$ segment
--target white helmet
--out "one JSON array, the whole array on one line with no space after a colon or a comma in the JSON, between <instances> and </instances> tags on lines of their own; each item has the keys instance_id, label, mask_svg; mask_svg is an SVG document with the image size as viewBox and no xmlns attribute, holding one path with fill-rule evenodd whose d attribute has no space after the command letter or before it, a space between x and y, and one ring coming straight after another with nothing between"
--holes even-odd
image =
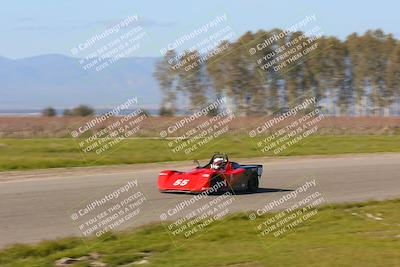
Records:
<instances>
[{"instance_id":1,"label":"white helmet","mask_svg":"<svg viewBox=\"0 0 400 267\"><path fill-rule=\"evenodd\" d=\"M211 163L211 168L216 170L220 169L223 165L224 159L222 158L215 158L213 161L212 165Z\"/></svg>"}]
</instances>

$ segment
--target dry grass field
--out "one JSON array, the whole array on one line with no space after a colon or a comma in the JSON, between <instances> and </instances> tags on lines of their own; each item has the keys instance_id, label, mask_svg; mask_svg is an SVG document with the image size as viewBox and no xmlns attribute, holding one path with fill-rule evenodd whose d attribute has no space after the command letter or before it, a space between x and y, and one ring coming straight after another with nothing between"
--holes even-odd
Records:
<instances>
[{"instance_id":1,"label":"dry grass field","mask_svg":"<svg viewBox=\"0 0 400 267\"><path fill-rule=\"evenodd\" d=\"M65 137L71 137L70 132L75 129L77 129L93 118L87 117L0 117L0 138L45 138L50 137L54 138ZM318 134L341 135L379 135L383 134L387 135L400 134L400 117L326 117L318 123ZM185 117L147 117L141 124L138 136L153 137L159 137L159 133ZM229 123L229 128L231 133L240 134L247 134L249 131L271 119L273 117L237 117ZM204 117L198 119L175 132L173 135L177 136L182 134L197 124L200 124L210 118ZM113 117L93 127L92 131L98 131L110 125L115 121L120 120L118 117ZM289 123L296 118L285 120L285 123Z\"/></svg>"}]
</instances>

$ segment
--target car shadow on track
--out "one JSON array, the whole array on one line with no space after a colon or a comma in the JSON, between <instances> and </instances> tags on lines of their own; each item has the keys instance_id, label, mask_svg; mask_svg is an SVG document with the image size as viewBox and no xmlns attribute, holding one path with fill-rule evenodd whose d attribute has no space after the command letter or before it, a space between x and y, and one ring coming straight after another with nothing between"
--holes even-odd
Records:
<instances>
[{"instance_id":1,"label":"car shadow on track","mask_svg":"<svg viewBox=\"0 0 400 267\"><path fill-rule=\"evenodd\" d=\"M235 195L248 195L255 194L272 193L283 192L287 192L294 191L291 189L269 188L257 188L259 189L255 192L243 191L231 191L233 190L227 191L220 191L212 193L207 194L207 195L212 196L218 196L223 194L227 192L230 192L234 194ZM201 193L185 192L171 191L169 192L162 192L163 194L178 195L197 195Z\"/></svg>"},{"instance_id":2,"label":"car shadow on track","mask_svg":"<svg viewBox=\"0 0 400 267\"><path fill-rule=\"evenodd\" d=\"M254 192L242 191L234 191L235 195L243 195L260 194L271 193L284 192L288 192L293 191L292 189L288 189L274 188L258 188L258 190Z\"/></svg>"}]
</instances>

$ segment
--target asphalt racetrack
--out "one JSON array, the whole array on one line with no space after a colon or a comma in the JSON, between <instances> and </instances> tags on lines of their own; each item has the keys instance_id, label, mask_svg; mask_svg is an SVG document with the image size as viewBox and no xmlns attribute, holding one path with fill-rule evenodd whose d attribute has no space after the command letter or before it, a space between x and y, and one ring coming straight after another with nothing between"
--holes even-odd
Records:
<instances>
[{"instance_id":1,"label":"asphalt racetrack","mask_svg":"<svg viewBox=\"0 0 400 267\"><path fill-rule=\"evenodd\" d=\"M152 222L162 222L161 217L176 209L177 205L193 198L190 194L169 194L157 192L157 177L159 172L164 169L188 170L194 166L190 161L186 163L165 163L102 167L59 169L31 171L6 172L0 173L0 247L15 243L31 243L46 239L51 239L73 235L84 236L78 225L84 221L75 221L71 215L94 201L127 184L128 181L134 181L138 184L133 190L140 191L145 200L140 206L140 212L120 227L122 228L133 227ZM259 210L272 201L278 199L305 184L314 181L316 186L308 192L317 191L324 197L326 204L359 201L398 198L400 194L400 153L382 153L380 154L346 155L325 157L304 157L237 159L239 163L264 164L264 171L258 193L233 195L234 200L229 203L229 212ZM166 220L173 220L201 207L203 201L209 201L219 196L208 196L208 197L187 206ZM282 204L281 208L297 201L293 199ZM118 203L119 199L114 199L107 204ZM107 207L97 207L97 212Z\"/></svg>"}]
</instances>

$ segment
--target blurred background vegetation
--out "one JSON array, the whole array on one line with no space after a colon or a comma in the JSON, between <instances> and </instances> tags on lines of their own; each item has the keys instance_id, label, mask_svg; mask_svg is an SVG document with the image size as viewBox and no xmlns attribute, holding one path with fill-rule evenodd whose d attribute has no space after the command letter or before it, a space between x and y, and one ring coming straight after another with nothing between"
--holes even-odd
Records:
<instances>
[{"instance_id":1,"label":"blurred background vegetation","mask_svg":"<svg viewBox=\"0 0 400 267\"><path fill-rule=\"evenodd\" d=\"M162 60L158 62L154 74L163 93L161 113L170 115L175 113L177 105L184 101L190 109L195 110L222 96L227 96L231 102L231 105L237 114L246 115L272 114L278 110L303 102L305 98L316 97L324 110L325 114L361 116L370 115L379 116L400 115L400 42L391 35L379 30L370 30L361 35L354 33L350 35L343 41L332 36L306 37L308 47L314 46L318 47L289 66L276 71L272 68L267 68L265 72L257 64L257 60L273 52L276 48L289 43L305 33L302 32L292 32L273 42L267 47L252 57L249 52L249 48L273 36L281 33L282 29L274 29L270 31L247 32L234 42L223 41L216 49L214 56L206 57L198 51L185 51L180 54L173 50L168 51ZM270 58L271 61L279 57L279 52Z\"/></svg>"}]
</instances>

